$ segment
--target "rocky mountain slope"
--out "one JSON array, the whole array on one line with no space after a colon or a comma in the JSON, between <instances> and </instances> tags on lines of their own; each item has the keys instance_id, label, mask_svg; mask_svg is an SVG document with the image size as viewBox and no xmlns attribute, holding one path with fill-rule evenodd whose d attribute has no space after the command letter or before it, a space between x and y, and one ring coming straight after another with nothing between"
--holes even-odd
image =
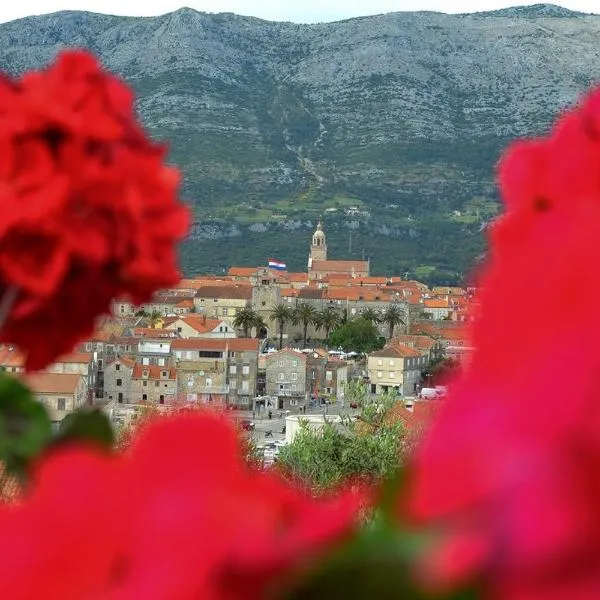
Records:
<instances>
[{"instance_id":1,"label":"rocky mountain slope","mask_svg":"<svg viewBox=\"0 0 600 600\"><path fill-rule=\"evenodd\" d=\"M316 219L324 215L334 253L371 256L375 272L392 270L441 281L457 279L484 247L481 231L498 210L493 182L493 167L502 148L514 137L544 132L557 111L570 104L600 76L600 17L578 14L546 4L477 14L398 13L316 25L277 23L229 14L203 14L187 8L157 18L124 18L80 12L63 12L0 24L0 68L15 73L44 64L66 46L88 47L99 55L109 68L123 75L138 90L140 115L153 134L171 141L173 159L185 171L185 196L195 205L198 224L183 250L185 265L191 271L219 270L233 263L262 263L273 253L296 269L304 266L310 230Z\"/></svg>"}]
</instances>

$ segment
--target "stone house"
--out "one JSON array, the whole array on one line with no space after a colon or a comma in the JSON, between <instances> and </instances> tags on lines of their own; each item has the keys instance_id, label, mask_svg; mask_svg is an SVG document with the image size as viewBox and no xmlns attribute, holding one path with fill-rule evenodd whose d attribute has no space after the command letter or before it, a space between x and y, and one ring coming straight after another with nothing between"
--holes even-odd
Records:
<instances>
[{"instance_id":1,"label":"stone house","mask_svg":"<svg viewBox=\"0 0 600 600\"><path fill-rule=\"evenodd\" d=\"M259 341L255 339L242 338L236 339L213 339L192 338L173 341L172 348L173 360L178 373L178 394L188 401L231 405L243 409L249 409L256 394L258 369Z\"/></svg>"},{"instance_id":2,"label":"stone house","mask_svg":"<svg viewBox=\"0 0 600 600\"><path fill-rule=\"evenodd\" d=\"M222 319L207 318L206 315L189 315L189 316L173 319L166 319L164 323L164 330L169 331L173 331L177 336L185 339L190 338L205 338L228 339L235 338L236 334L234 329L229 323Z\"/></svg>"},{"instance_id":3,"label":"stone house","mask_svg":"<svg viewBox=\"0 0 600 600\"><path fill-rule=\"evenodd\" d=\"M25 383L31 390L34 397L45 406L56 430L62 421L70 413L86 405L88 394L85 376L74 373L52 373L40 372L20 375Z\"/></svg>"},{"instance_id":4,"label":"stone house","mask_svg":"<svg viewBox=\"0 0 600 600\"><path fill-rule=\"evenodd\" d=\"M132 358L122 357L118 357L109 362L105 366L103 376L104 399L109 402L115 401L118 403L131 403L132 376L135 362Z\"/></svg>"},{"instance_id":5,"label":"stone house","mask_svg":"<svg viewBox=\"0 0 600 600\"><path fill-rule=\"evenodd\" d=\"M130 403L137 403L146 402L154 404L165 404L174 401L177 396L177 373L175 368L167 366L163 367L156 365L144 365L137 362L134 367L131 379L131 392Z\"/></svg>"},{"instance_id":6,"label":"stone house","mask_svg":"<svg viewBox=\"0 0 600 600\"><path fill-rule=\"evenodd\" d=\"M60 374L77 374L84 377L86 388L88 393L87 402L91 404L94 399L97 380L98 364L95 358L95 353L87 352L75 352L60 357L52 364L45 369L45 372Z\"/></svg>"},{"instance_id":7,"label":"stone house","mask_svg":"<svg viewBox=\"0 0 600 600\"><path fill-rule=\"evenodd\" d=\"M325 370L325 386L324 391L327 396L334 396L339 401L344 401L345 387L348 381L348 365L345 361L337 360L330 360L326 363Z\"/></svg>"},{"instance_id":8,"label":"stone house","mask_svg":"<svg viewBox=\"0 0 600 600\"><path fill-rule=\"evenodd\" d=\"M386 391L395 390L400 395L404 396L413 395L417 392L420 383L422 370L428 366L428 360L426 356L417 350L403 344L393 343L368 355L367 365L372 394L378 394Z\"/></svg>"},{"instance_id":9,"label":"stone house","mask_svg":"<svg viewBox=\"0 0 600 600\"><path fill-rule=\"evenodd\" d=\"M288 348L269 354L266 360L266 380L265 387L266 395L278 397L278 408L282 409L291 406L305 405L307 398L307 356L300 352Z\"/></svg>"},{"instance_id":10,"label":"stone house","mask_svg":"<svg viewBox=\"0 0 600 600\"><path fill-rule=\"evenodd\" d=\"M229 284L211 285L203 286L197 290L194 299L194 305L197 312L204 314L207 318L224 320L228 325L232 326L237 312L241 309L250 306L252 299L252 290L251 286L245 283L230 282Z\"/></svg>"}]
</instances>

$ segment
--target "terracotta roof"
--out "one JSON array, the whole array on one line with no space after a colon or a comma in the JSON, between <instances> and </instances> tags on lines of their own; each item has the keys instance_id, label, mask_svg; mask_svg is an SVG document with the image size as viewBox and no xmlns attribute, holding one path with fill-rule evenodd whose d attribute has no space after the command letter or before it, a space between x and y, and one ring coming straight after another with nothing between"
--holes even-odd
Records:
<instances>
[{"instance_id":1,"label":"terracotta roof","mask_svg":"<svg viewBox=\"0 0 600 600\"><path fill-rule=\"evenodd\" d=\"M218 286L204 286L199 288L196 293L196 297L201 298L211 298L236 299L251 300L252 296L252 290L250 286L243 286L229 283L228 285Z\"/></svg>"},{"instance_id":2,"label":"terracotta roof","mask_svg":"<svg viewBox=\"0 0 600 600\"><path fill-rule=\"evenodd\" d=\"M204 338L191 338L189 339L178 339L173 341L171 345L171 350L211 350L224 351L228 348L231 351L253 351L258 352L259 348L259 340L248 338L214 339Z\"/></svg>"},{"instance_id":3,"label":"terracotta roof","mask_svg":"<svg viewBox=\"0 0 600 600\"><path fill-rule=\"evenodd\" d=\"M273 353L267 354L267 361L274 359L276 359L283 354L289 354L293 356L299 357L306 360L307 356L306 354L289 348L285 348Z\"/></svg>"},{"instance_id":4,"label":"terracotta roof","mask_svg":"<svg viewBox=\"0 0 600 600\"><path fill-rule=\"evenodd\" d=\"M87 364L91 362L93 358L92 353L86 352L76 352L67 354L60 357L54 361L54 364L61 363L74 363Z\"/></svg>"},{"instance_id":5,"label":"terracotta roof","mask_svg":"<svg viewBox=\"0 0 600 600\"><path fill-rule=\"evenodd\" d=\"M394 337L393 341L405 345L423 350L430 350L438 344L438 342L432 338L428 336L424 335L399 335Z\"/></svg>"},{"instance_id":6,"label":"terracotta roof","mask_svg":"<svg viewBox=\"0 0 600 600\"><path fill-rule=\"evenodd\" d=\"M287 273L286 279L291 282L306 282L308 279L308 273L302 272L290 272L292 273Z\"/></svg>"},{"instance_id":7,"label":"terracotta roof","mask_svg":"<svg viewBox=\"0 0 600 600\"><path fill-rule=\"evenodd\" d=\"M171 367L164 367L156 365L143 365L136 363L133 370L132 379L164 380L175 380L177 377L177 372L175 368ZM160 373L167 371L167 377L163 378ZM148 372L148 377L143 376L144 372Z\"/></svg>"},{"instance_id":8,"label":"terracotta roof","mask_svg":"<svg viewBox=\"0 0 600 600\"><path fill-rule=\"evenodd\" d=\"M371 288L341 287L339 288L330 288L323 290L325 298L334 300L363 301L370 301L389 302L391 299L390 295L383 290L379 290Z\"/></svg>"},{"instance_id":9,"label":"terracotta roof","mask_svg":"<svg viewBox=\"0 0 600 600\"><path fill-rule=\"evenodd\" d=\"M183 316L178 319L194 329L197 333L208 333L213 331L224 324L224 320L207 318L206 317L193 314ZM176 320L169 324L169 328L178 321ZM170 328L169 331L173 331Z\"/></svg>"},{"instance_id":10,"label":"terracotta roof","mask_svg":"<svg viewBox=\"0 0 600 600\"><path fill-rule=\"evenodd\" d=\"M376 351L369 354L369 356L380 357L394 357L405 358L420 357L422 354L418 351L408 346L401 344L391 344L380 350Z\"/></svg>"},{"instance_id":11,"label":"terracotta roof","mask_svg":"<svg viewBox=\"0 0 600 600\"><path fill-rule=\"evenodd\" d=\"M282 288L280 292L282 297L298 297L299 293L300 290L295 288Z\"/></svg>"},{"instance_id":12,"label":"terracotta roof","mask_svg":"<svg viewBox=\"0 0 600 600\"><path fill-rule=\"evenodd\" d=\"M190 309L194 307L194 303L193 300L189 299L183 299L176 304L177 307L182 308L190 308Z\"/></svg>"},{"instance_id":13,"label":"terracotta roof","mask_svg":"<svg viewBox=\"0 0 600 600\"><path fill-rule=\"evenodd\" d=\"M316 260L312 262L311 271L326 271L345 272L349 273L356 272L364 272L369 270L369 263L366 261L355 261L333 260Z\"/></svg>"},{"instance_id":14,"label":"terracotta roof","mask_svg":"<svg viewBox=\"0 0 600 600\"><path fill-rule=\"evenodd\" d=\"M228 271L228 276L241 277L249 277L257 273L257 267L231 267Z\"/></svg>"},{"instance_id":15,"label":"terracotta roof","mask_svg":"<svg viewBox=\"0 0 600 600\"><path fill-rule=\"evenodd\" d=\"M450 308L449 300L445 299L425 299L423 304L427 308Z\"/></svg>"},{"instance_id":16,"label":"terracotta roof","mask_svg":"<svg viewBox=\"0 0 600 600\"><path fill-rule=\"evenodd\" d=\"M74 394L80 381L83 377L78 374L59 374L40 372L21 375L27 386L35 393L42 394Z\"/></svg>"}]
</instances>

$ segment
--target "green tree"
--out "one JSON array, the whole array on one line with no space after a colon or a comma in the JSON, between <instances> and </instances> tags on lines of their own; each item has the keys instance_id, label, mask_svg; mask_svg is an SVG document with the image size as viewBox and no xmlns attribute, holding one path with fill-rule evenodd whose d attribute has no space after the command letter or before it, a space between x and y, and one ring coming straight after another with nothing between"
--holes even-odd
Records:
<instances>
[{"instance_id":1,"label":"green tree","mask_svg":"<svg viewBox=\"0 0 600 600\"><path fill-rule=\"evenodd\" d=\"M321 429L310 428L307 422L302 424L292 443L281 448L277 464L279 470L285 475L296 481L300 480L316 493L324 492L350 481L354 482L362 480L379 481L392 477L397 471L402 463L405 444L405 429L401 422L388 417L396 401L386 398L379 402L366 405L359 420L345 419L340 423L325 422Z\"/></svg>"},{"instance_id":2,"label":"green tree","mask_svg":"<svg viewBox=\"0 0 600 600\"><path fill-rule=\"evenodd\" d=\"M289 306L283 303L278 303L273 309L270 314L271 319L276 321L279 332L279 349L282 350L283 340L283 334L285 325L292 319L292 312Z\"/></svg>"},{"instance_id":3,"label":"green tree","mask_svg":"<svg viewBox=\"0 0 600 600\"><path fill-rule=\"evenodd\" d=\"M381 317L377 311L372 308L365 308L360 311L360 316L364 319L374 324L381 323Z\"/></svg>"},{"instance_id":4,"label":"green tree","mask_svg":"<svg viewBox=\"0 0 600 600\"><path fill-rule=\"evenodd\" d=\"M397 325L405 324L403 311L398 305L394 304L390 304L387 308L382 317L382 322L388 325L388 329L389 335L390 340L393 336L394 331Z\"/></svg>"},{"instance_id":5,"label":"green tree","mask_svg":"<svg viewBox=\"0 0 600 600\"><path fill-rule=\"evenodd\" d=\"M259 315L255 311L248 307L246 307L239 310L236 314L233 322L234 328L243 330L243 337L248 338L250 330L256 325Z\"/></svg>"},{"instance_id":6,"label":"green tree","mask_svg":"<svg viewBox=\"0 0 600 600\"><path fill-rule=\"evenodd\" d=\"M318 329L323 329L325 333L325 339L328 340L330 332L336 328L341 324L341 313L335 308L330 306L317 313L315 323Z\"/></svg>"},{"instance_id":7,"label":"green tree","mask_svg":"<svg viewBox=\"0 0 600 600\"><path fill-rule=\"evenodd\" d=\"M368 353L374 350L380 349L384 346L384 341L380 336L378 329L374 324L362 317L359 317L348 321L343 325L333 331L330 337L330 346L335 347L340 347L347 352L351 351L356 352Z\"/></svg>"},{"instance_id":8,"label":"green tree","mask_svg":"<svg viewBox=\"0 0 600 600\"><path fill-rule=\"evenodd\" d=\"M315 307L307 303L300 303L294 309L292 317L292 321L295 325L302 324L303 330L303 347L306 347L307 341L308 326L316 323L317 313Z\"/></svg>"},{"instance_id":9,"label":"green tree","mask_svg":"<svg viewBox=\"0 0 600 600\"><path fill-rule=\"evenodd\" d=\"M256 329L255 330L256 332L255 337L258 338L260 334L260 332L263 328L266 329L266 324L262 316L254 311L254 318L251 327Z\"/></svg>"}]
</instances>

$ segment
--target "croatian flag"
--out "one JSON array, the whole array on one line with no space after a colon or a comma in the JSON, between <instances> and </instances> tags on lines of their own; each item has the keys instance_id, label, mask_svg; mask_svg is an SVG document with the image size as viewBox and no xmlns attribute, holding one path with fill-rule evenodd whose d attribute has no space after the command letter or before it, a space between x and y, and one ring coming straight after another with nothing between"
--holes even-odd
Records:
<instances>
[{"instance_id":1,"label":"croatian flag","mask_svg":"<svg viewBox=\"0 0 600 600\"><path fill-rule=\"evenodd\" d=\"M271 269L280 270L286 270L287 268L286 264L282 262L273 259L269 259L268 263L268 267Z\"/></svg>"}]
</instances>

